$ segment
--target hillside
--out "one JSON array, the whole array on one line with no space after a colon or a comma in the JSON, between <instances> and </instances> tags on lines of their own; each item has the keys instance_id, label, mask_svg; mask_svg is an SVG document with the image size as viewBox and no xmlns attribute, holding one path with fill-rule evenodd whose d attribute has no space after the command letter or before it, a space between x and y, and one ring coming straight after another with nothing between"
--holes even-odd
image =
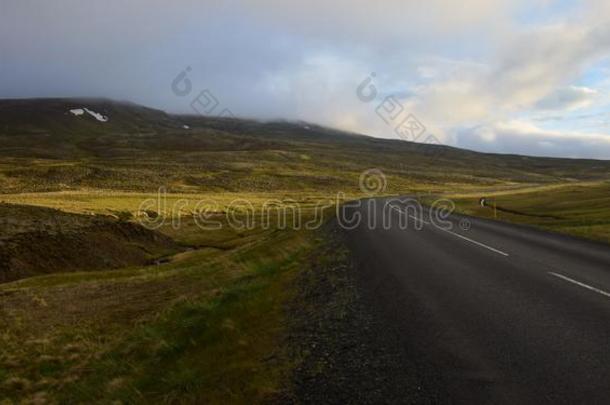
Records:
<instances>
[{"instance_id":1,"label":"hillside","mask_svg":"<svg viewBox=\"0 0 610 405\"><path fill-rule=\"evenodd\" d=\"M588 180L604 180L610 178L610 162L601 161L540 158L478 153L449 147L370 138L303 123L271 122L172 115L130 103L93 99L39 99L35 100L0 100L0 193L72 190L86 188L131 191L154 191L163 184L173 192L221 192L334 191L354 186L361 171L380 167L388 177L388 190L393 192L422 191L444 192L448 184L458 187L496 186L509 187L522 183L539 184ZM71 110L84 108L108 118L105 123L90 114L74 115Z\"/></svg>"},{"instance_id":2,"label":"hillside","mask_svg":"<svg viewBox=\"0 0 610 405\"><path fill-rule=\"evenodd\" d=\"M137 224L118 220L107 216L90 216L70 214L47 208L0 204L0 284L24 278L60 272L64 273L78 271L109 270L129 266L152 264L153 260L163 256L177 253L184 249L167 236L147 229Z\"/></svg>"}]
</instances>

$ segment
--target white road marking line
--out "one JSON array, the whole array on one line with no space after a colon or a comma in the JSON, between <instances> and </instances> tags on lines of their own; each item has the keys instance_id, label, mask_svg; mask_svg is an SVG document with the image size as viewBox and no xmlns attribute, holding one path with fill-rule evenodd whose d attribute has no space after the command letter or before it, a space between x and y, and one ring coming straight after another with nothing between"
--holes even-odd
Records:
<instances>
[{"instance_id":1,"label":"white road marking line","mask_svg":"<svg viewBox=\"0 0 610 405\"><path fill-rule=\"evenodd\" d=\"M437 228L463 239L477 245L485 248L501 255L508 257L510 255L507 253L482 243L466 237L457 233L441 228Z\"/></svg>"},{"instance_id":2,"label":"white road marking line","mask_svg":"<svg viewBox=\"0 0 610 405\"><path fill-rule=\"evenodd\" d=\"M430 223L422 219L412 215L409 215L407 216L413 219L418 220L425 224L430 224ZM405 207L405 211L401 210L400 208L396 206L392 206L392 208L402 214L406 212L406 208Z\"/></svg>"},{"instance_id":3,"label":"white road marking line","mask_svg":"<svg viewBox=\"0 0 610 405\"><path fill-rule=\"evenodd\" d=\"M485 248L508 258L509 254L480 242L474 240L454 232L438 227L436 228L446 232L477 245ZM418 220L425 224L430 224L430 223L421 218L412 215L408 215L413 219ZM396 209L398 207L393 207Z\"/></svg>"},{"instance_id":4,"label":"white road marking line","mask_svg":"<svg viewBox=\"0 0 610 405\"><path fill-rule=\"evenodd\" d=\"M596 288L565 276L557 273L551 272L547 273L551 275L584 288L605 296L610 298L610 293L607 292Z\"/></svg>"},{"instance_id":5,"label":"white road marking line","mask_svg":"<svg viewBox=\"0 0 610 405\"><path fill-rule=\"evenodd\" d=\"M411 215L408 216L414 219L418 220L425 224L430 224L430 223L426 221L421 218L416 217Z\"/></svg>"}]
</instances>

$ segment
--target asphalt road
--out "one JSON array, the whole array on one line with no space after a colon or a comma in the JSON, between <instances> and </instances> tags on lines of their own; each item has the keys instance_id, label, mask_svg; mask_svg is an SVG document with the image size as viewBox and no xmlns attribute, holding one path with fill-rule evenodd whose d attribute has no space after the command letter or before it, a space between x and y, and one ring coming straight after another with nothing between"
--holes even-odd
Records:
<instances>
[{"instance_id":1,"label":"asphalt road","mask_svg":"<svg viewBox=\"0 0 610 405\"><path fill-rule=\"evenodd\" d=\"M360 226L345 231L348 246L354 260L363 293L390 330L399 331L401 343L414 363L428 401L437 403L512 404L533 403L610 404L610 248L605 245L515 225L451 214L448 224L442 225L431 209L418 210L408 202L391 202L392 208L384 209L385 200L375 200L375 207L345 207L345 218L361 218ZM406 226L399 224L400 217L409 219ZM369 226L372 219L378 220L376 226ZM389 223L383 224L384 212Z\"/></svg>"}]
</instances>

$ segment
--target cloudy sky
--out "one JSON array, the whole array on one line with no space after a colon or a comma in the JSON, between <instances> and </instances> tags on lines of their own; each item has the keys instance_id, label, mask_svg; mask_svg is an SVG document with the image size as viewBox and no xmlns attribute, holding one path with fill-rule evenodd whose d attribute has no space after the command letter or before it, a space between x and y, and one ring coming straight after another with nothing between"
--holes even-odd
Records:
<instances>
[{"instance_id":1,"label":"cloudy sky","mask_svg":"<svg viewBox=\"0 0 610 405\"><path fill-rule=\"evenodd\" d=\"M277 119L303 120L386 138L397 138L395 130L410 113L426 127L426 132L446 144L483 151L550 156L610 158L610 3L606 0L388 0L377 2L366 0L305 1L271 0L176 0L108 0L96 2L77 0L0 0L0 97L99 96L128 100L174 112L193 112L192 106L218 115L226 110L237 116ZM204 100L215 100L204 108Z\"/></svg>"}]
</instances>

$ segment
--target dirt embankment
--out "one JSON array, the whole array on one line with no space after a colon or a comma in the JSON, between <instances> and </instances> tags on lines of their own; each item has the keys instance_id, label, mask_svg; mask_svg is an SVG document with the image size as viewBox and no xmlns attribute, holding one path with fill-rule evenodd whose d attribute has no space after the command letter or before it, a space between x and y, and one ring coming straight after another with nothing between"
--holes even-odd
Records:
<instances>
[{"instance_id":1,"label":"dirt embankment","mask_svg":"<svg viewBox=\"0 0 610 405\"><path fill-rule=\"evenodd\" d=\"M8 282L37 275L64 272L111 269L135 265L144 265L155 259L181 250L180 246L170 238L133 223L118 221L110 217L77 215L45 208L0 204L0 283Z\"/></svg>"}]
</instances>

